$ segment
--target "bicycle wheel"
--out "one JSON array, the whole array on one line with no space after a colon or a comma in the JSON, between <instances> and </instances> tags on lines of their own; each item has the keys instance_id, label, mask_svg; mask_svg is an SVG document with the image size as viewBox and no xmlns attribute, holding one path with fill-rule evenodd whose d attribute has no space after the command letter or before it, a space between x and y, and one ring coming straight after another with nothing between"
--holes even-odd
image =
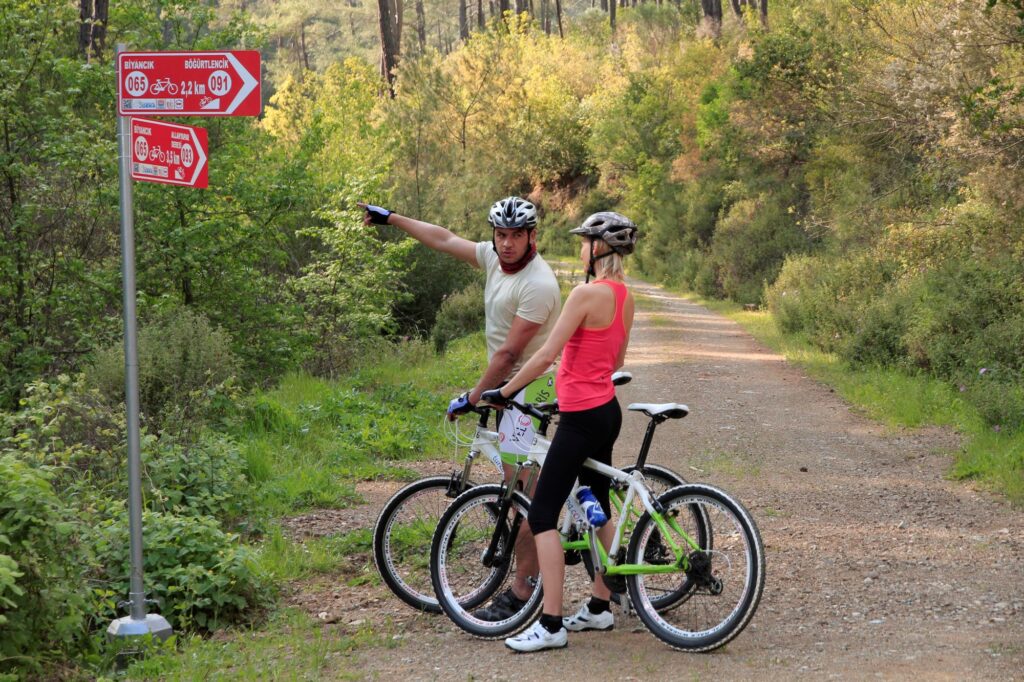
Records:
<instances>
[{"instance_id":1,"label":"bicycle wheel","mask_svg":"<svg viewBox=\"0 0 1024 682\"><path fill-rule=\"evenodd\" d=\"M476 615L475 609L504 587L510 587L515 575L516 556L514 551L515 535L520 524L526 523L530 500L518 491L513 493L511 507L505 515L498 516L505 487L495 484L475 486L461 494L443 514L433 538L430 559L430 571L436 596L442 609L456 625L473 636L485 639L503 638L522 630L536 618L542 606L542 591L539 577L535 580L533 592L518 612L503 620L491 621ZM497 534L496 554L505 558L486 567L483 557Z\"/></svg>"},{"instance_id":2,"label":"bicycle wheel","mask_svg":"<svg viewBox=\"0 0 1024 682\"><path fill-rule=\"evenodd\" d=\"M653 634L674 648L693 652L706 651L722 646L739 634L756 611L763 589L765 577L764 549L756 526L745 508L722 490L703 484L689 484L669 490L659 500L665 511L665 520L673 520L699 547L688 550L686 568L673 573L630 575L627 580L630 597L640 619ZM648 547L658 528L650 515L645 513L638 522L627 552L628 563L647 564ZM710 542L704 547L697 539L696 519L706 518L714 532L713 549ZM685 589L688 598L667 609L655 606L668 593L677 593ZM684 547L689 544L678 531L673 531L673 540ZM693 514L693 507L700 508L700 514Z\"/></svg>"},{"instance_id":3,"label":"bicycle wheel","mask_svg":"<svg viewBox=\"0 0 1024 682\"><path fill-rule=\"evenodd\" d=\"M441 612L431 584L429 569L429 554L433 533L444 511L453 499L447 495L452 478L446 476L434 476L415 481L396 492L384 506L376 522L373 535L373 551L376 567L386 585L405 603L416 609L433 613Z\"/></svg>"}]
</instances>

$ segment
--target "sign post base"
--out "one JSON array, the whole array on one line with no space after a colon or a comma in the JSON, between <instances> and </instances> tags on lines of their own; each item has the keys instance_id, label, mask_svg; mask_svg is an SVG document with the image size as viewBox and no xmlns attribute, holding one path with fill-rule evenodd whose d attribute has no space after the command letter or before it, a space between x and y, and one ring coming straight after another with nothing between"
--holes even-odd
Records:
<instances>
[{"instance_id":1,"label":"sign post base","mask_svg":"<svg viewBox=\"0 0 1024 682\"><path fill-rule=\"evenodd\" d=\"M173 629L165 618L158 614L148 613L144 619L136 619L131 616L127 616L113 620L107 630L107 637L110 642L120 638L136 637L152 634L153 638L163 641L170 637L173 633Z\"/></svg>"}]
</instances>

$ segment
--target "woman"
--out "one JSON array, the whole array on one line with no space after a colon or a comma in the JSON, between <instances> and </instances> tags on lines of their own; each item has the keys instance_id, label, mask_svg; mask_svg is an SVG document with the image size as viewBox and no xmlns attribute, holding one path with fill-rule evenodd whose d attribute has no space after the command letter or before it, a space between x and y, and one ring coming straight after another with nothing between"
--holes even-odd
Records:
<instances>
[{"instance_id":1,"label":"woman","mask_svg":"<svg viewBox=\"0 0 1024 682\"><path fill-rule=\"evenodd\" d=\"M547 341L503 387L482 393L482 400L499 406L543 372L563 353L555 381L561 416L537 484L527 521L535 537L544 587L542 618L525 632L504 642L511 649L526 652L567 646L567 630L610 630L615 622L609 608L610 590L596 574L591 599L573 616L562 619L562 588L564 580L564 556L557 527L559 513L577 477L593 491L607 515L609 511L609 479L581 467L587 457L611 465L612 448L619 433L622 417L610 375L623 365L634 313L634 300L624 283L622 257L632 252L639 232L634 222L615 212L595 213L570 232L583 236L580 257L587 273L587 282L573 289ZM606 524L598 534L605 546L609 546L614 532L613 524Z\"/></svg>"}]
</instances>

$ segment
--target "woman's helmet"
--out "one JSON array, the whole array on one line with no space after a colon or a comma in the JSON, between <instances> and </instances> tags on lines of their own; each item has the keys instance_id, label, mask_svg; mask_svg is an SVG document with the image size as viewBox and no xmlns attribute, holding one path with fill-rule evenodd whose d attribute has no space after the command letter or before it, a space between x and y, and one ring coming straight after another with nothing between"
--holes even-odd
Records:
<instances>
[{"instance_id":1,"label":"woman's helmet","mask_svg":"<svg viewBox=\"0 0 1024 682\"><path fill-rule=\"evenodd\" d=\"M511 196L494 203L489 211L488 222L493 228L512 229L534 229L537 224L537 214L536 207L531 203L519 197Z\"/></svg>"},{"instance_id":2,"label":"woman's helmet","mask_svg":"<svg viewBox=\"0 0 1024 682\"><path fill-rule=\"evenodd\" d=\"M592 214L577 228L570 230L571 234L578 234L603 240L617 253L622 256L632 253L635 247L639 232L636 224L622 214L615 212L606 211Z\"/></svg>"}]
</instances>

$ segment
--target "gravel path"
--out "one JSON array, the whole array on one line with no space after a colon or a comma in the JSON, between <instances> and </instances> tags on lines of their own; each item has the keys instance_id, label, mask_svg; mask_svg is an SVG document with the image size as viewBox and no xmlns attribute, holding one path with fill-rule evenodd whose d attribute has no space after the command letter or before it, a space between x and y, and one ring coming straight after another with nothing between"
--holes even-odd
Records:
<instances>
[{"instance_id":1,"label":"gravel path","mask_svg":"<svg viewBox=\"0 0 1024 682\"><path fill-rule=\"evenodd\" d=\"M686 402L691 416L659 426L650 462L667 465L691 480L711 482L733 493L747 505L759 525L767 551L767 582L760 608L748 628L729 645L710 654L683 654L669 649L644 630L637 619L619 617L614 632L572 634L567 650L530 655L512 655L501 643L477 641L443 618L412 613L380 587L339 587L337 582L306 585L295 601L323 619L328 627L354 630L369 623L386 632L393 647L357 649L342 667L368 679L620 679L666 680L691 679L962 679L1024 680L1024 515L996 496L944 478L958 439L940 429L892 432L858 414L831 391L758 344L736 324L649 284L633 283L641 300L626 366L636 378L619 392L621 402ZM396 484L373 483L361 489L369 504L340 514L326 512L294 520L294 530L314 534L342 531L333 520L369 525ZM647 420L628 413L616 460L621 465L634 457ZM583 590L582 567L571 568L567 609L574 609Z\"/></svg>"}]
</instances>

